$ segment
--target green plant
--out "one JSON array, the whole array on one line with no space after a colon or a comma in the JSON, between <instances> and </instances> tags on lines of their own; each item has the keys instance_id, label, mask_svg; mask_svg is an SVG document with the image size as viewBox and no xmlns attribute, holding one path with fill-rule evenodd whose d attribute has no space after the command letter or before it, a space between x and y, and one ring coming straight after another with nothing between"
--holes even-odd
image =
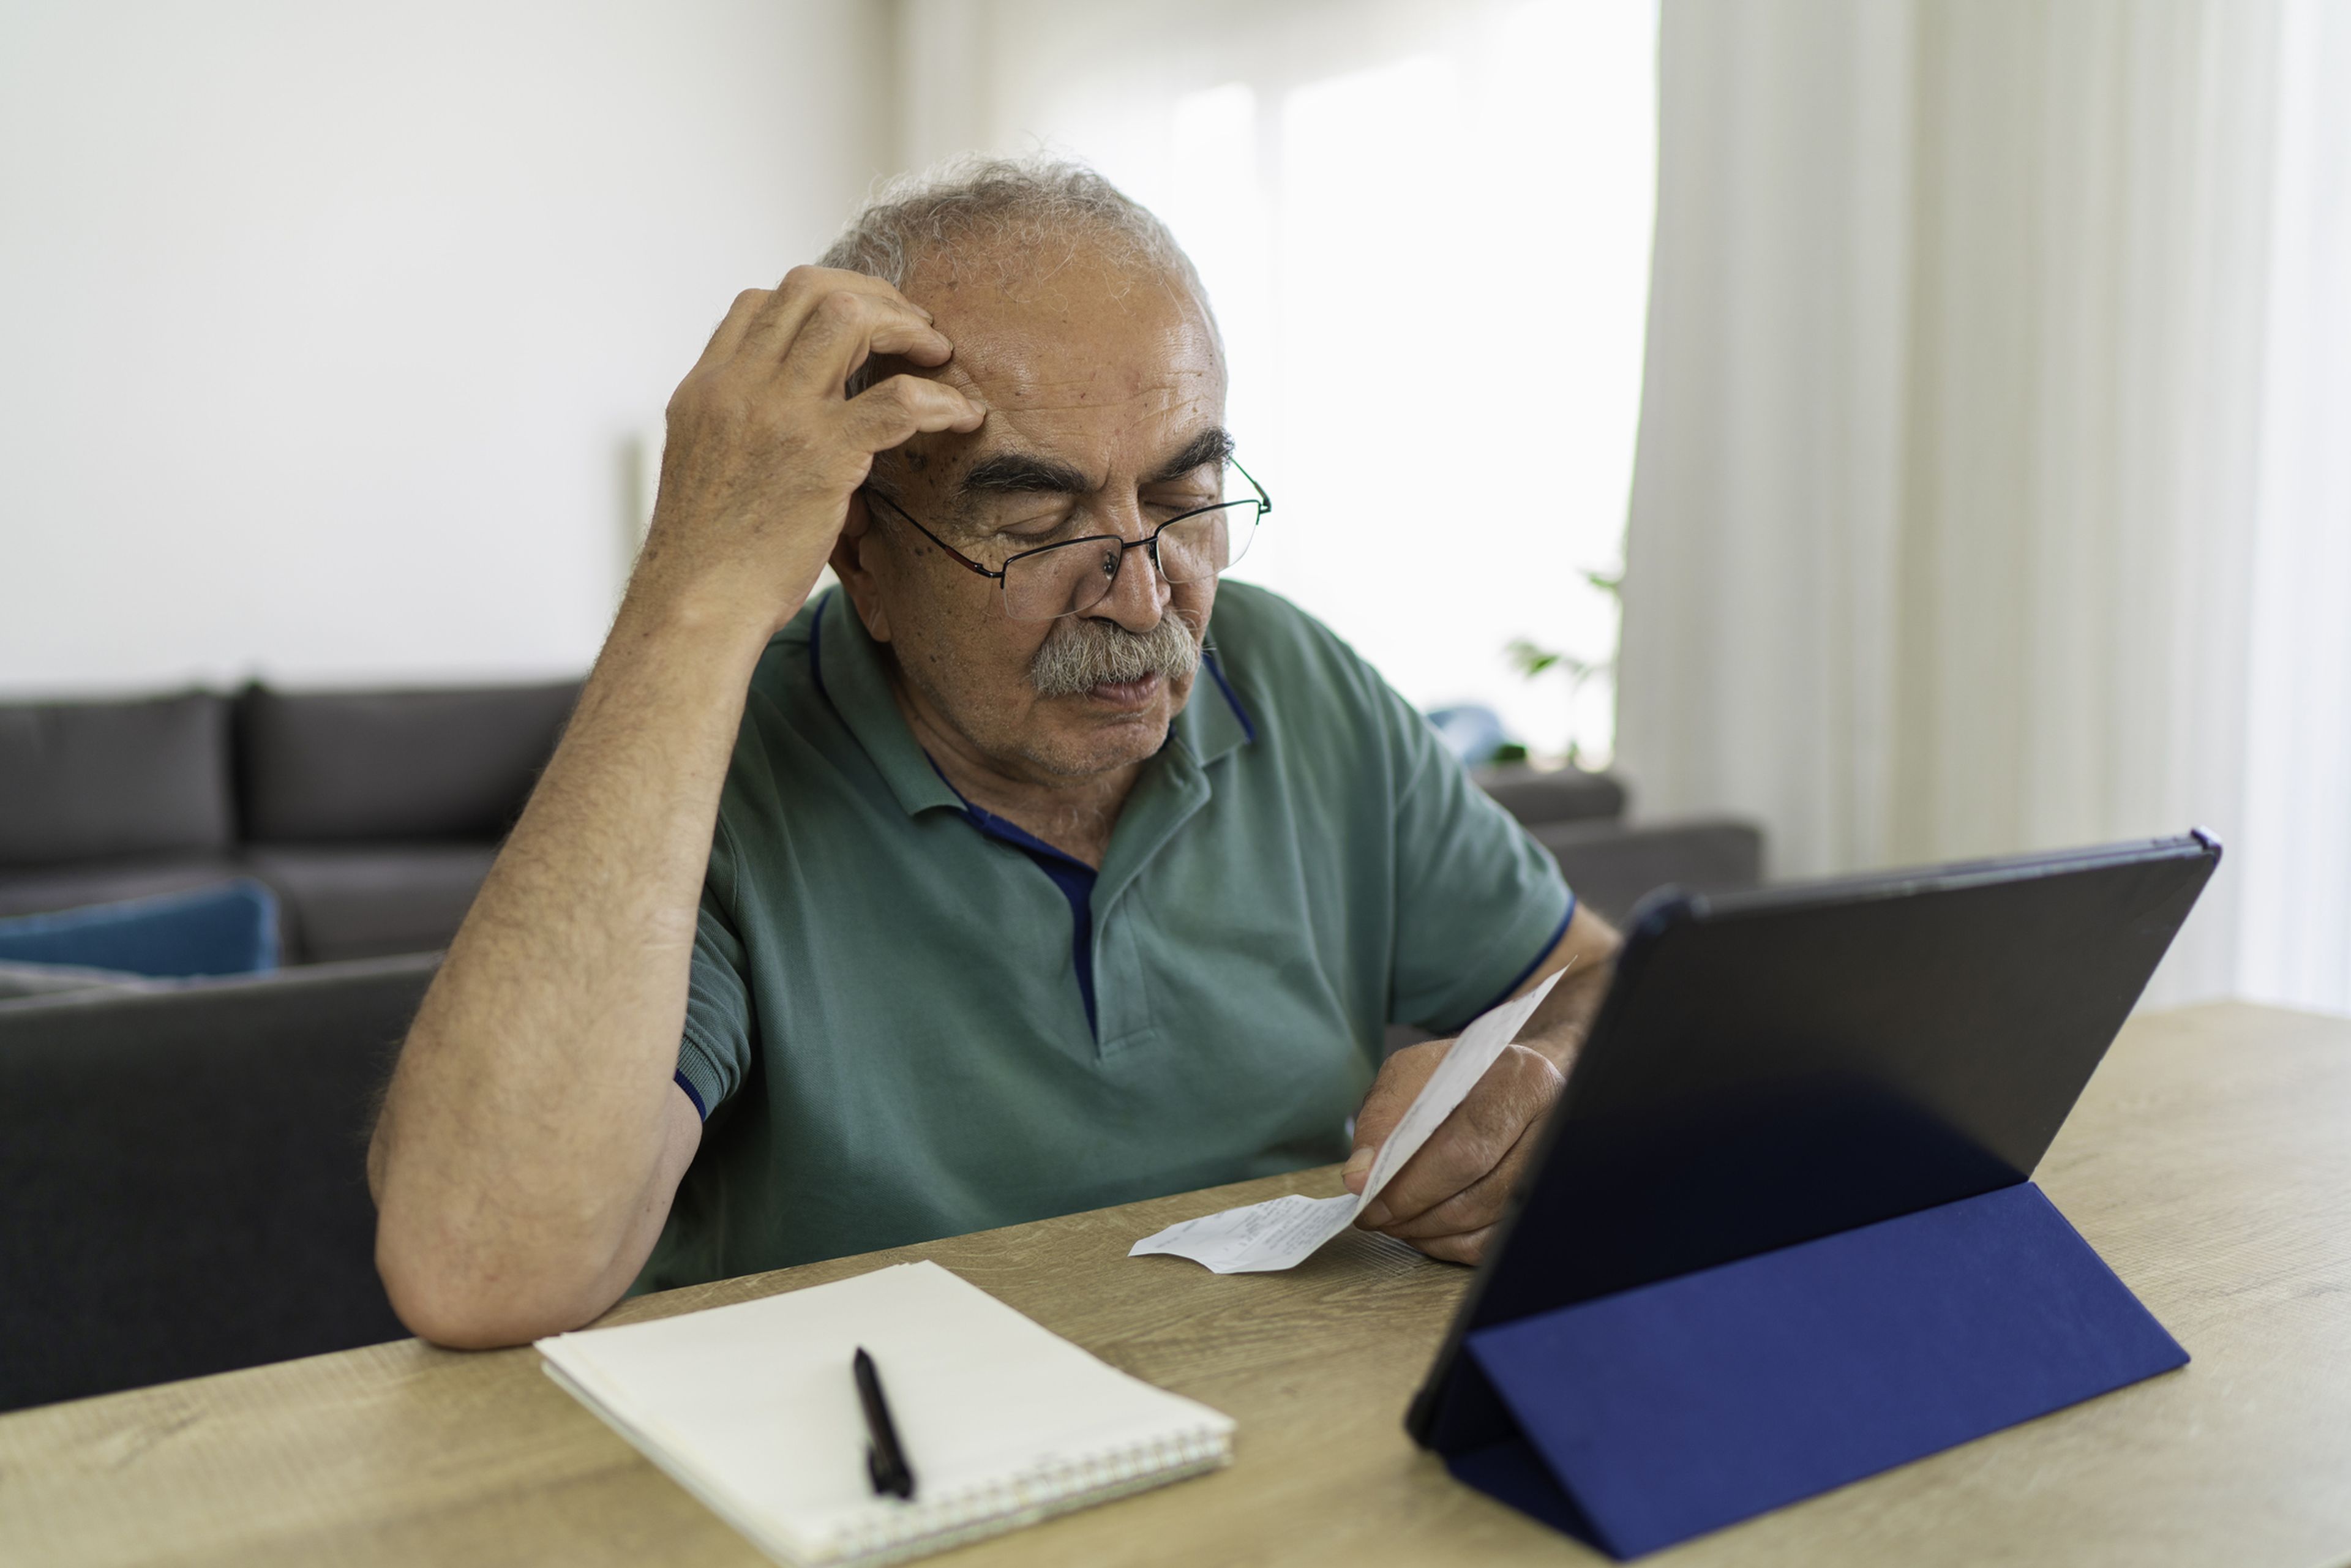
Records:
<instances>
[{"instance_id":1,"label":"green plant","mask_svg":"<svg viewBox=\"0 0 2351 1568\"><path fill-rule=\"evenodd\" d=\"M1563 652L1542 648L1528 638L1513 638L1505 647L1505 653L1521 674L1531 680L1557 667L1566 674L1573 691L1592 675L1608 667L1608 661L1590 662Z\"/></svg>"},{"instance_id":2,"label":"green plant","mask_svg":"<svg viewBox=\"0 0 2351 1568\"><path fill-rule=\"evenodd\" d=\"M1524 637L1516 637L1505 644L1504 654L1522 675L1532 681L1556 669L1563 674L1568 684L1568 706L1572 716L1585 683L1596 675L1613 672L1614 659L1587 660L1560 650L1545 648ZM1623 572L1585 570L1582 575L1593 589L1621 601ZM1571 766L1580 765L1581 747L1571 724L1567 759Z\"/></svg>"}]
</instances>

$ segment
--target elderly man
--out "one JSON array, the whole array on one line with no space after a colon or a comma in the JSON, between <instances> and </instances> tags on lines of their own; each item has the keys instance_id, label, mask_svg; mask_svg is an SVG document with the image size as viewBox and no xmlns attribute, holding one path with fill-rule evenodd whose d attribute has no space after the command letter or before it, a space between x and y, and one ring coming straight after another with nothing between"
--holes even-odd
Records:
<instances>
[{"instance_id":1,"label":"elderly man","mask_svg":"<svg viewBox=\"0 0 2351 1568\"><path fill-rule=\"evenodd\" d=\"M1448 1030L1581 956L1531 1028L1363 1218L1441 1259L1477 1258L1596 1000L1614 939L1375 674L1327 631L1270 592L1217 581L1266 509L1222 425L1226 374L1215 322L1193 269L1159 222L1083 168L967 162L871 204L820 265L740 296L674 396L652 533L568 733L456 939L406 1042L370 1151L382 1277L405 1322L449 1345L506 1344L590 1321L623 1293L972 1230L1348 1157L1353 1186L1443 1047L1379 1055L1389 1021ZM1409 440L1412 389L1329 388ZM1476 518L1430 513L1426 549L1467 548ZM1410 331L1413 296L1400 286L1395 317L1328 329Z\"/></svg>"}]
</instances>

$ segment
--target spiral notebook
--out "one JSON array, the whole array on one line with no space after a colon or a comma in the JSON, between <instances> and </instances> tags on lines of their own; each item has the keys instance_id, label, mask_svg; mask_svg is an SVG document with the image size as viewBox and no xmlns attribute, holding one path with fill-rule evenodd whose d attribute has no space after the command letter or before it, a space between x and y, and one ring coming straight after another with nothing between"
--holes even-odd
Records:
<instances>
[{"instance_id":1,"label":"spiral notebook","mask_svg":"<svg viewBox=\"0 0 2351 1568\"><path fill-rule=\"evenodd\" d=\"M860 1564L903 1561L1228 1464L1234 1422L1218 1412L1119 1372L935 1263L924 1261L681 1317L559 1335L538 1342L546 1371L664 1471L773 1559L793 1564ZM865 1464L865 1424L850 1366L860 1346L874 1357L917 1489L911 1501L874 1494Z\"/></svg>"}]
</instances>

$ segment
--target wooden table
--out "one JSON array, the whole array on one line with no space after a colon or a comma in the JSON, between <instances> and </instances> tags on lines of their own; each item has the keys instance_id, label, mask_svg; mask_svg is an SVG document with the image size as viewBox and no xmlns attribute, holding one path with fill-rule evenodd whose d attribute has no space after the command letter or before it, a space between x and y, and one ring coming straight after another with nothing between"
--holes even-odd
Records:
<instances>
[{"instance_id":1,"label":"wooden table","mask_svg":"<svg viewBox=\"0 0 2351 1568\"><path fill-rule=\"evenodd\" d=\"M2192 1366L1660 1554L1657 1563L2351 1563L2351 1021L2225 1004L2145 1017L2129 1025L2042 1168L2043 1186L2195 1357ZM533 1351L461 1354L404 1342L0 1416L0 1563L756 1564L758 1554L539 1374ZM1289 1275L1217 1277L1177 1259L1127 1260L1129 1242L1176 1219L1288 1191L1336 1192L1327 1169L714 1284L626 1303L613 1321L665 1315L931 1257L1117 1365L1231 1413L1240 1423L1232 1469L963 1550L941 1563L1562 1563L1594 1560L1571 1542L1458 1484L1405 1437L1399 1422L1468 1274L1354 1233Z\"/></svg>"}]
</instances>

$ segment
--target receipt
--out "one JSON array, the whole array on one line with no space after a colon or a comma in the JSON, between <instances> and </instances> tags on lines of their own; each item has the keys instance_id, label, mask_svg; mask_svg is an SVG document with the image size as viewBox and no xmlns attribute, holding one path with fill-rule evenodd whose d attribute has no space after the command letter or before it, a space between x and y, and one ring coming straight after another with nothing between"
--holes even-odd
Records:
<instances>
[{"instance_id":1,"label":"receipt","mask_svg":"<svg viewBox=\"0 0 2351 1568\"><path fill-rule=\"evenodd\" d=\"M1134 1244L1129 1256L1165 1254L1192 1259L1217 1273L1276 1271L1293 1268L1346 1228L1453 1111L1512 1040L1567 969L1563 967L1534 989L1480 1016L1461 1033L1381 1146L1362 1195L1317 1199L1292 1195L1178 1223Z\"/></svg>"}]
</instances>

